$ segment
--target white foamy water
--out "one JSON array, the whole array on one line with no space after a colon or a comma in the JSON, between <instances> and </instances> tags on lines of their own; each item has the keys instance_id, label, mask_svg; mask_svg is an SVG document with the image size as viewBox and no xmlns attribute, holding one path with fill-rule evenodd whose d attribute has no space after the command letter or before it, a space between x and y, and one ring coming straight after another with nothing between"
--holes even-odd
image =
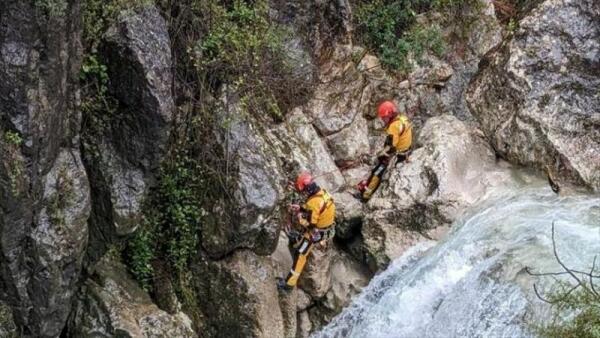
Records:
<instances>
[{"instance_id":1,"label":"white foamy water","mask_svg":"<svg viewBox=\"0 0 600 338\"><path fill-rule=\"evenodd\" d=\"M555 221L557 247L560 257L569 267L589 270L594 256L600 254L600 196L582 194L562 197L556 196L544 183L536 182L521 187L505 188L478 205L453 226L453 230L443 242L434 247L434 243L425 243L417 246L392 263L388 269L375 277L351 305L313 337L319 338L334 337L408 337L532 337L530 326L550 317L548 306L535 297L533 283L547 289L551 284L550 278L534 277L526 273L525 266L539 272L556 272L561 270L552 253L551 224Z\"/></svg>"}]
</instances>

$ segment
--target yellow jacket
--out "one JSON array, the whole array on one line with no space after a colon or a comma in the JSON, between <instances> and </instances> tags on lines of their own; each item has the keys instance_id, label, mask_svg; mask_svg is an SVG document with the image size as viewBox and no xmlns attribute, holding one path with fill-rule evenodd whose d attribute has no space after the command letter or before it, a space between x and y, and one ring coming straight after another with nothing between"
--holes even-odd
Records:
<instances>
[{"instance_id":1,"label":"yellow jacket","mask_svg":"<svg viewBox=\"0 0 600 338\"><path fill-rule=\"evenodd\" d=\"M398 115L389 125L386 129L388 136L388 140L391 140L391 144L388 145L395 147L393 148L398 152L405 152L409 150L412 144L412 126L408 118L404 115ZM386 147L388 144L386 141Z\"/></svg>"},{"instance_id":2,"label":"yellow jacket","mask_svg":"<svg viewBox=\"0 0 600 338\"><path fill-rule=\"evenodd\" d=\"M300 222L304 227L313 226L322 229L330 227L334 223L336 210L334 202L331 196L324 189L320 189L318 192L309 197L305 204L302 205L302 210L309 214L308 219L304 218L301 218Z\"/></svg>"}]
</instances>

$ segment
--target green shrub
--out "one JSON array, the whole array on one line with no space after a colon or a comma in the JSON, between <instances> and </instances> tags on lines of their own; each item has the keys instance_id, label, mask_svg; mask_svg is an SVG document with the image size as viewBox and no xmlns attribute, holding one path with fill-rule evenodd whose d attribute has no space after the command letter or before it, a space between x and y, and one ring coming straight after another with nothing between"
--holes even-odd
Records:
<instances>
[{"instance_id":1,"label":"green shrub","mask_svg":"<svg viewBox=\"0 0 600 338\"><path fill-rule=\"evenodd\" d=\"M37 8L41 10L49 17L58 17L63 16L66 12L68 5L67 0L35 0L35 4Z\"/></svg>"},{"instance_id":2,"label":"green shrub","mask_svg":"<svg viewBox=\"0 0 600 338\"><path fill-rule=\"evenodd\" d=\"M110 26L117 20L119 12L130 9L153 3L153 0L84 0L82 4L83 32L83 40L85 49L87 54L93 54L97 52L97 47L101 40L102 36ZM42 0L45 1L65 1L63 0Z\"/></svg>"},{"instance_id":3,"label":"green shrub","mask_svg":"<svg viewBox=\"0 0 600 338\"><path fill-rule=\"evenodd\" d=\"M153 274L152 261L158 259L168 262L174 274L178 275L187 269L190 259L197 253L199 242L201 214L200 188L203 176L195 162L182 150L181 153L175 155L173 161L167 161L162 165L157 187L153 189L145 207L145 220L128 244L126 251L127 261L131 272L145 289L149 289Z\"/></svg>"},{"instance_id":4,"label":"green shrub","mask_svg":"<svg viewBox=\"0 0 600 338\"><path fill-rule=\"evenodd\" d=\"M412 69L408 58L411 53L418 62L425 51L430 50L438 54L442 53L444 47L439 28L435 27L426 28L416 24L416 15L431 10L436 3L432 0L375 0L361 3L357 9L355 18L358 32L363 43L375 51L384 66L405 73Z\"/></svg>"},{"instance_id":5,"label":"green shrub","mask_svg":"<svg viewBox=\"0 0 600 338\"><path fill-rule=\"evenodd\" d=\"M191 57L202 81L208 84L218 85L226 83L230 92L237 94L250 112L259 113L266 112L276 119L280 119L285 111L296 105L303 103L303 98L310 89L310 85L305 83L294 74L291 66L285 57L284 42L285 36L291 34L285 28L270 21L268 1L262 0L251 2L236 0L232 2L211 0L194 1L194 10L206 24L201 26L202 36L190 49Z\"/></svg>"},{"instance_id":6,"label":"green shrub","mask_svg":"<svg viewBox=\"0 0 600 338\"><path fill-rule=\"evenodd\" d=\"M6 158L4 162L5 168L11 188L11 191L14 196L18 196L26 187L26 181L22 178L26 170L24 161L22 156L20 156L20 147L23 142L22 136L18 132L10 131L5 131L2 139L0 143L0 146L3 150Z\"/></svg>"},{"instance_id":7,"label":"green shrub","mask_svg":"<svg viewBox=\"0 0 600 338\"><path fill-rule=\"evenodd\" d=\"M559 282L555 291L549 295L547 301L551 302L554 312L554 317L550 324L538 329L539 335L550 338L600 338L600 295L590 287L590 283L586 282L574 291L571 291L573 287L571 284L564 282ZM568 313L574 314L572 318L565 320L564 316Z\"/></svg>"},{"instance_id":8,"label":"green shrub","mask_svg":"<svg viewBox=\"0 0 600 338\"><path fill-rule=\"evenodd\" d=\"M11 145L15 146L19 146L22 144L23 140L19 133L11 131L5 131L4 136L5 142Z\"/></svg>"},{"instance_id":9,"label":"green shrub","mask_svg":"<svg viewBox=\"0 0 600 338\"><path fill-rule=\"evenodd\" d=\"M153 219L149 221L145 221L135 233L133 237L127 242L127 246L125 252L127 266L142 288L147 291L151 289L152 283L151 283L154 273L152 262L156 257L155 232L152 226L154 224Z\"/></svg>"}]
</instances>

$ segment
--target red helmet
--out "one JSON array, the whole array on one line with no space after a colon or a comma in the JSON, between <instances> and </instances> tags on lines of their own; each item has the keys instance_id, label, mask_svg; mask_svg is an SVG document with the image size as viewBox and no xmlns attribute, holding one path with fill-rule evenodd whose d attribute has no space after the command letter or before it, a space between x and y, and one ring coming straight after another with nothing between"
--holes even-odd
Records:
<instances>
[{"instance_id":1,"label":"red helmet","mask_svg":"<svg viewBox=\"0 0 600 338\"><path fill-rule=\"evenodd\" d=\"M393 102L389 101L384 101L379 105L378 110L378 115L384 122L388 123L390 119L396 116L397 112L397 108L395 104Z\"/></svg>"},{"instance_id":2,"label":"red helmet","mask_svg":"<svg viewBox=\"0 0 600 338\"><path fill-rule=\"evenodd\" d=\"M303 192L306 188L306 187L312 183L313 183L313 178L310 173L306 172L303 172L298 176L296 180L295 187L299 192Z\"/></svg>"}]
</instances>

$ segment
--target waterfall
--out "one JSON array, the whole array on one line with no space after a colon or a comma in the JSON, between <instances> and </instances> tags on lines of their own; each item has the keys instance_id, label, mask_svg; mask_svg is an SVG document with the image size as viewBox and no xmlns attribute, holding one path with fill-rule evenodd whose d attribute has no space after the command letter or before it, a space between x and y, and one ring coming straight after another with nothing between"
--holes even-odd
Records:
<instances>
[{"instance_id":1,"label":"waterfall","mask_svg":"<svg viewBox=\"0 0 600 338\"><path fill-rule=\"evenodd\" d=\"M541 182L530 182L516 187L504 187L476 205L453 225L453 229L441 243L423 243L413 248L396 260L383 272L376 276L351 305L314 336L319 338L332 337L528 337L536 336L531 328L550 318L549 306L537 298L533 290L534 282L544 292L551 287L553 279L528 275L525 268L530 267L537 272L555 272L562 271L553 255L551 233L552 221L555 225L556 246L560 258L570 267L589 271L594 255L600 254L600 195L576 194L568 196L557 196Z\"/></svg>"}]
</instances>

